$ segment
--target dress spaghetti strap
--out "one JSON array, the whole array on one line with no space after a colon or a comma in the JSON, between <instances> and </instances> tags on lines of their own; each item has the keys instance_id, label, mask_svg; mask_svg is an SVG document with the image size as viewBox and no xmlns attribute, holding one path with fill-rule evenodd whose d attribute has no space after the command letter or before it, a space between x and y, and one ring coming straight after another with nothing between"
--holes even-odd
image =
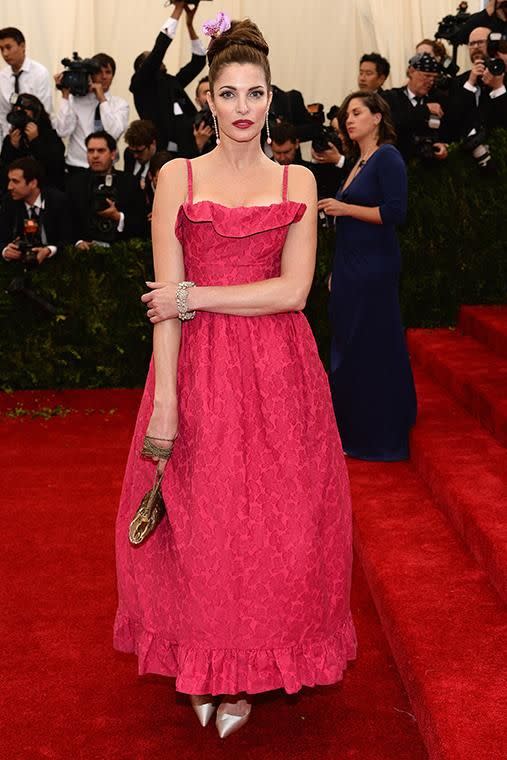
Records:
<instances>
[{"instance_id":1,"label":"dress spaghetti strap","mask_svg":"<svg viewBox=\"0 0 507 760\"><path fill-rule=\"evenodd\" d=\"M186 159L187 169L187 181L188 183L187 188L187 201L189 204L193 204L193 175L191 163L190 159Z\"/></svg>"},{"instance_id":2,"label":"dress spaghetti strap","mask_svg":"<svg viewBox=\"0 0 507 760\"><path fill-rule=\"evenodd\" d=\"M283 180L282 199L285 203L288 199L288 175L289 165L285 165L284 167L283 176Z\"/></svg>"}]
</instances>

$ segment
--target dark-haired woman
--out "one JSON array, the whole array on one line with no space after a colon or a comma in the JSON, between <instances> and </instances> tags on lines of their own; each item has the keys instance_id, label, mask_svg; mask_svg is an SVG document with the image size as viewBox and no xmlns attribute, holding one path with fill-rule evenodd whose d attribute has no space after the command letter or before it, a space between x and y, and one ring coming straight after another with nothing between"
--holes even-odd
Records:
<instances>
[{"instance_id":1,"label":"dark-haired woman","mask_svg":"<svg viewBox=\"0 0 507 760\"><path fill-rule=\"evenodd\" d=\"M18 112L21 118L25 117L24 122L20 127L12 126L11 131L4 138L0 155L0 161L5 172L11 162L19 158L30 156L38 160L45 170L45 183L63 190L65 174L64 144L53 128L49 116L40 100L35 95L22 93L18 96L16 104L13 108L13 113Z\"/></svg>"},{"instance_id":2,"label":"dark-haired woman","mask_svg":"<svg viewBox=\"0 0 507 760\"><path fill-rule=\"evenodd\" d=\"M250 716L250 694L281 688L292 694L303 687L340 681L348 660L355 656L355 635L349 605L351 562L351 516L349 486L327 380L308 324L301 311L312 282L315 261L317 208L315 180L304 166L281 167L266 157L260 145L271 99L268 48L257 27L249 21L229 23L220 16L209 51L210 103L220 144L212 152L191 161L173 160L161 169L153 209L153 235L156 282L143 298L154 326L154 362L148 378L130 454L117 524L119 602L114 641L119 649L138 653L140 671L175 676L177 689L188 694L203 726L219 704L216 723L221 738L242 726ZM167 461L162 488L168 516L141 547L128 546L127 527L144 493L154 481L154 462Z\"/></svg>"},{"instance_id":3,"label":"dark-haired woman","mask_svg":"<svg viewBox=\"0 0 507 760\"><path fill-rule=\"evenodd\" d=\"M344 450L350 456L371 461L394 461L409 458L409 432L416 419L416 397L400 312L398 292L400 265L400 253L395 226L404 221L407 207L407 181L405 165L397 149L391 144L395 137L388 107L380 96L372 93L356 92L347 97L340 110L339 121L346 149L355 157L355 164L336 199L325 199L319 202L319 208L329 215L337 217L336 247L331 280L330 312L333 334L331 353L330 379L335 412Z\"/></svg>"}]
</instances>

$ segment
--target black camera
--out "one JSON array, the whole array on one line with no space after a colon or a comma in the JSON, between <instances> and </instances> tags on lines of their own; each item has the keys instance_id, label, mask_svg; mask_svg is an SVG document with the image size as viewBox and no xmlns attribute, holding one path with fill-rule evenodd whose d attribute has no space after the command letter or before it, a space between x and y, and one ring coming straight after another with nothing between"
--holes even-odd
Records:
<instances>
[{"instance_id":1,"label":"black camera","mask_svg":"<svg viewBox=\"0 0 507 760\"><path fill-rule=\"evenodd\" d=\"M332 127L324 126L320 126L318 134L313 138L311 146L314 151L318 153L321 153L329 150L329 143L335 146L342 153L342 145L339 136Z\"/></svg>"},{"instance_id":2,"label":"black camera","mask_svg":"<svg viewBox=\"0 0 507 760\"><path fill-rule=\"evenodd\" d=\"M26 270L35 269L38 265L37 254L33 249L37 247L40 247L41 243L36 241L24 239L19 239L16 244L21 254L21 262Z\"/></svg>"},{"instance_id":3,"label":"black camera","mask_svg":"<svg viewBox=\"0 0 507 760\"><path fill-rule=\"evenodd\" d=\"M203 122L206 127L214 129L214 125L213 116L211 110L207 107L196 113L193 122L194 127L197 129Z\"/></svg>"},{"instance_id":4,"label":"black camera","mask_svg":"<svg viewBox=\"0 0 507 760\"><path fill-rule=\"evenodd\" d=\"M27 124L32 120L25 111L21 109L15 108L7 114L6 119L9 124L15 129L18 129L22 131L26 128Z\"/></svg>"},{"instance_id":5,"label":"black camera","mask_svg":"<svg viewBox=\"0 0 507 760\"><path fill-rule=\"evenodd\" d=\"M464 151L470 153L481 169L487 168L491 160L491 155L489 146L486 142L487 136L486 129L482 126L477 129L473 129L471 133L464 138L461 145Z\"/></svg>"},{"instance_id":6,"label":"black camera","mask_svg":"<svg viewBox=\"0 0 507 760\"><path fill-rule=\"evenodd\" d=\"M435 39L445 39L452 42L453 37L458 34L463 24L469 20L470 14L467 12L468 8L468 2L461 2L458 7L456 15L447 15L439 22L437 31L435 34Z\"/></svg>"},{"instance_id":7,"label":"black camera","mask_svg":"<svg viewBox=\"0 0 507 760\"><path fill-rule=\"evenodd\" d=\"M494 58L499 52L507 55L507 35L497 32L490 32L488 39L487 51L489 57Z\"/></svg>"},{"instance_id":8,"label":"black camera","mask_svg":"<svg viewBox=\"0 0 507 760\"><path fill-rule=\"evenodd\" d=\"M73 59L65 58L60 61L67 68L64 72L60 83L56 85L59 90L68 89L73 96L83 97L89 92L89 77L100 72L100 67L98 63L91 59L81 59L77 52L73 52Z\"/></svg>"},{"instance_id":9,"label":"black camera","mask_svg":"<svg viewBox=\"0 0 507 760\"><path fill-rule=\"evenodd\" d=\"M111 243L115 241L117 223L112 219L100 216L99 213L109 208L109 200L116 202L117 198L117 194L113 184L113 175L107 174L102 183L92 189L89 225L90 231L93 238L105 242Z\"/></svg>"},{"instance_id":10,"label":"black camera","mask_svg":"<svg viewBox=\"0 0 507 760\"><path fill-rule=\"evenodd\" d=\"M484 61L484 65L493 76L500 76L505 74L506 68L504 61L500 58L486 58Z\"/></svg>"},{"instance_id":11,"label":"black camera","mask_svg":"<svg viewBox=\"0 0 507 760\"><path fill-rule=\"evenodd\" d=\"M14 95L11 99L12 110L7 114L6 119L13 128L23 131L30 122L38 123L40 118L40 106L38 106L36 100L22 94ZM29 109L33 115L31 117L28 113Z\"/></svg>"},{"instance_id":12,"label":"black camera","mask_svg":"<svg viewBox=\"0 0 507 760\"><path fill-rule=\"evenodd\" d=\"M415 156L424 161L429 161L435 159L435 141L430 137L413 135L413 143L415 147Z\"/></svg>"}]
</instances>

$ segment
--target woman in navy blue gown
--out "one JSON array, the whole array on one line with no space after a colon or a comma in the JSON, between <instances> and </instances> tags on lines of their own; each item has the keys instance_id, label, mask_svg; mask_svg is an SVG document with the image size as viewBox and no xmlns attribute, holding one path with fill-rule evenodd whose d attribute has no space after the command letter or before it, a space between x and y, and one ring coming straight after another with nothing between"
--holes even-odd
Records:
<instances>
[{"instance_id":1,"label":"woman in navy blue gown","mask_svg":"<svg viewBox=\"0 0 507 760\"><path fill-rule=\"evenodd\" d=\"M400 265L400 253L395 226L405 220L407 205L407 180L405 164L394 145L395 135L388 106L381 97L373 93L357 92L348 96L340 110L339 122L345 147L358 160L336 198L319 201L319 208L329 215L337 217L336 248L331 279L330 312L333 334L331 350L330 380L336 417L344 450L349 456L372 461L394 461L409 458L409 432L416 419L416 396L401 318L398 292Z\"/></svg>"}]
</instances>

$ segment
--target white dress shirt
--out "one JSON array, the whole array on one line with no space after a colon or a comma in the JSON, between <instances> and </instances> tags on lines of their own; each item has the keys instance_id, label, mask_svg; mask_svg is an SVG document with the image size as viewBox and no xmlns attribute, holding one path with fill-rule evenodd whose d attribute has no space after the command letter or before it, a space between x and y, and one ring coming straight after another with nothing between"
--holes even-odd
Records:
<instances>
[{"instance_id":1,"label":"white dress shirt","mask_svg":"<svg viewBox=\"0 0 507 760\"><path fill-rule=\"evenodd\" d=\"M468 80L463 84L464 89L468 90L476 95L476 100L477 104L479 103L480 93L480 87L472 85ZM489 92L489 98L494 99L503 95L507 92L505 85L501 85L501 86Z\"/></svg>"},{"instance_id":2,"label":"white dress shirt","mask_svg":"<svg viewBox=\"0 0 507 760\"><path fill-rule=\"evenodd\" d=\"M99 102L94 92L81 97L70 95L68 99L62 99L59 111L52 119L54 129L61 138L68 138L66 161L69 165L79 167L88 168L85 140L88 135L95 131L95 112ZM129 104L121 98L111 95L109 91L105 93L106 101L100 104L100 117L104 130L117 140L127 128L129 117Z\"/></svg>"},{"instance_id":3,"label":"white dress shirt","mask_svg":"<svg viewBox=\"0 0 507 760\"><path fill-rule=\"evenodd\" d=\"M35 95L43 104L46 111L50 115L52 108L52 93L53 83L47 69L41 64L31 59L25 58L18 81L19 93L25 93ZM11 66L6 66L0 72L0 135L1 141L8 134L11 128L5 118L12 108L10 100L15 91L15 77Z\"/></svg>"}]
</instances>

